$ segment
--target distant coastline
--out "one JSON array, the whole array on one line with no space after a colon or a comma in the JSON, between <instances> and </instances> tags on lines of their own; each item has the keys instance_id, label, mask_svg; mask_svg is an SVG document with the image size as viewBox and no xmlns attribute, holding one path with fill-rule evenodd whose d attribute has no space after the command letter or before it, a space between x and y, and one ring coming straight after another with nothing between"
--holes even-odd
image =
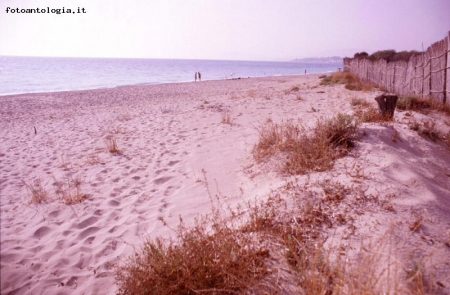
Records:
<instances>
[{"instance_id":1,"label":"distant coastline","mask_svg":"<svg viewBox=\"0 0 450 295\"><path fill-rule=\"evenodd\" d=\"M315 57L307 58L295 59L291 61L294 62L305 64L322 64L326 65L333 64L343 64L343 57L333 56L331 57Z\"/></svg>"}]
</instances>

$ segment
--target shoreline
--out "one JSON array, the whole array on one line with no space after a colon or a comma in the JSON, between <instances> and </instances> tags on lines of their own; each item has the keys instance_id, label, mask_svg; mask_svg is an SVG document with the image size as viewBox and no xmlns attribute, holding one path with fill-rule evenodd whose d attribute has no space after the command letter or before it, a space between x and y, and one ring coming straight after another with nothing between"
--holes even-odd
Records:
<instances>
[{"instance_id":1,"label":"shoreline","mask_svg":"<svg viewBox=\"0 0 450 295\"><path fill-rule=\"evenodd\" d=\"M299 74L283 74L267 76L240 77L233 78L215 79L210 79L199 81L187 81L165 82L143 83L133 84L129 84L112 86L108 87L108 86L94 88L78 89L56 90L52 91L32 92L26 92L12 93L4 94L0 93L0 99L4 97L11 96L30 95L34 95L54 93L61 93L70 92L87 91L107 89L111 89L123 87L146 86L162 85L173 84L198 83L212 81L221 81L234 80L253 79L263 78L278 77L284 77L297 76L320 75L329 74L334 71L328 71L326 72L315 73Z\"/></svg>"}]
</instances>

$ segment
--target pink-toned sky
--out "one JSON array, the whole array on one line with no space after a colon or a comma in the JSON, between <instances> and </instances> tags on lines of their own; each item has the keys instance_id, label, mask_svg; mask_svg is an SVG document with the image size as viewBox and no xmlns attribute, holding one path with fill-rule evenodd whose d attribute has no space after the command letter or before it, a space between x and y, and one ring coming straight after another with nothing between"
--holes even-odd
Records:
<instances>
[{"instance_id":1,"label":"pink-toned sky","mask_svg":"<svg viewBox=\"0 0 450 295\"><path fill-rule=\"evenodd\" d=\"M288 60L305 57L338 56L352 56L357 50L371 52L382 49L409 50L420 50L445 37L450 29L450 0L128 0L0 0L0 55L94 57L169 58L250 60ZM8 9L45 8L56 9L69 8L78 13L78 7L85 9L86 13L64 14L30 14L5 12Z\"/></svg>"}]
</instances>

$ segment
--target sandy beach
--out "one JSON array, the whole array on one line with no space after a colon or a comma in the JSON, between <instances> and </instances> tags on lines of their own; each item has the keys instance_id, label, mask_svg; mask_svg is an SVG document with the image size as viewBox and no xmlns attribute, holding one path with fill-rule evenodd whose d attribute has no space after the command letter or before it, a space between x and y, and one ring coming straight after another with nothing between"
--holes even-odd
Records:
<instances>
[{"instance_id":1,"label":"sandy beach","mask_svg":"<svg viewBox=\"0 0 450 295\"><path fill-rule=\"evenodd\" d=\"M442 294L450 294L450 151L442 141L434 142L422 137L408 127L409 122L433 122L442 133L450 132L450 118L440 113L396 112L394 121L386 124L364 123L359 127L363 134L357 143L354 153L338 160L331 170L296 176L283 175L274 163L257 163L251 153L259 137L258 129L269 119L275 122L300 122L307 126L340 113L354 114L351 99L362 99L376 106L374 99L381 91L349 91L343 85L321 86L319 75L271 77L140 86L129 86L97 90L0 96L0 193L1 215L1 294L114 294L117 288L114 277L114 266L133 254L146 238L171 237L181 217L189 225L195 217L211 210L211 195L219 195L231 206L254 200L263 200L275 191L281 191L287 182L308 183L323 179L334 179L345 185L389 200L392 210L362 207L353 217L355 230L348 243L382 236L391 231L404 259L424 256L441 288ZM30 188L37 185L48 194L47 199L40 203L30 202ZM71 204L66 200L74 195L81 197L82 202ZM411 230L411 226L417 216L421 217L420 228ZM110 151L114 142L118 152Z\"/></svg>"}]
</instances>

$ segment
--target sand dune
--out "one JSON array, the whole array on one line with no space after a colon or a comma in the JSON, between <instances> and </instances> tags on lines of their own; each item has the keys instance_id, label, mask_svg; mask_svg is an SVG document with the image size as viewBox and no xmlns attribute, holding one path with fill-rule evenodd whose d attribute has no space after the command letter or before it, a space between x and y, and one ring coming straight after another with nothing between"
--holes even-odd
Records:
<instances>
[{"instance_id":1,"label":"sand dune","mask_svg":"<svg viewBox=\"0 0 450 295\"><path fill-rule=\"evenodd\" d=\"M208 213L211 207L210 195L220 194L231 206L247 200L262 199L283 186L289 178L266 166L255 164L251 151L258 138L258 128L269 118L276 122L299 121L311 126L320 118L329 117L339 112L352 113L351 98L360 98L375 104L374 98L379 92L352 92L341 86L319 86L319 75L306 75L144 86L131 86L97 90L4 96L0 100L1 294L115 294L114 265L133 253L147 237L171 236L180 216L189 224L197 214ZM424 114L400 112L393 123L383 125L371 123L362 124L361 129L365 134L357 145L358 156L349 156L338 160L331 171L309 174L310 179L335 178L350 185L356 184L352 173L363 173L366 177L361 185L369 192L396 196L391 200L396 207L396 213L371 212L362 214L357 223L359 237L380 235L394 224L408 247L435 257L437 277L450 293L450 152L444 144L427 140L408 128L408 122L434 120L445 133L450 130L450 120L438 114ZM29 202L30 194L25 184L39 183L48 194L48 199L39 204ZM425 216L420 231L412 232L407 229L413 210ZM78 195L85 198L81 203L67 204L61 199L63 189L67 197ZM107 149L114 139L120 152L112 153ZM225 113L231 117L231 123L223 123ZM307 176L297 176L297 181L303 181ZM205 177L210 185L205 186Z\"/></svg>"}]
</instances>

